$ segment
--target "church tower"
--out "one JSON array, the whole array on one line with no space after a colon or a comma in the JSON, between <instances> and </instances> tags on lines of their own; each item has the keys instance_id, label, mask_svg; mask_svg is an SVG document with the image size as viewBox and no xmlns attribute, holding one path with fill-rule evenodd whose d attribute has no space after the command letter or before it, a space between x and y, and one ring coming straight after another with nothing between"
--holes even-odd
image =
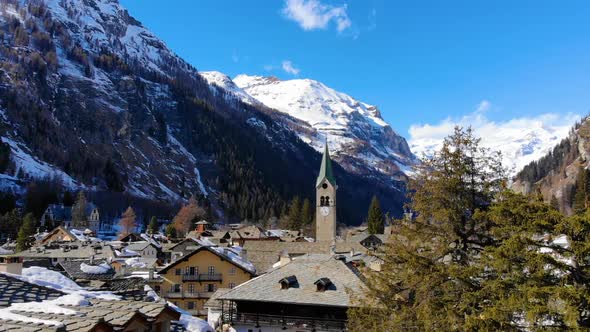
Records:
<instances>
[{"instance_id":1,"label":"church tower","mask_svg":"<svg viewBox=\"0 0 590 332\"><path fill-rule=\"evenodd\" d=\"M336 237L336 193L337 187L332 168L327 142L326 143L322 159L320 171L316 183L316 242L334 242Z\"/></svg>"}]
</instances>

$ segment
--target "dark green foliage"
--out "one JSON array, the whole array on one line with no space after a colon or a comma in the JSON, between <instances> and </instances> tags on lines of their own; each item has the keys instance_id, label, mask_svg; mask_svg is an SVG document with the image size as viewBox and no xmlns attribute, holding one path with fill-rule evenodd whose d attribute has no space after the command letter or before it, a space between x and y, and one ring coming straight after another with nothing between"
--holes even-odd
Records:
<instances>
[{"instance_id":1,"label":"dark green foliage","mask_svg":"<svg viewBox=\"0 0 590 332\"><path fill-rule=\"evenodd\" d=\"M151 234L156 234L158 231L158 222L156 217L154 216L152 216L149 223L148 228L148 232Z\"/></svg>"},{"instance_id":2,"label":"dark green foliage","mask_svg":"<svg viewBox=\"0 0 590 332\"><path fill-rule=\"evenodd\" d=\"M87 200L84 191L79 191L77 196L76 201L72 208L72 224L76 227L87 227L87 214L86 216Z\"/></svg>"},{"instance_id":3,"label":"dark green foliage","mask_svg":"<svg viewBox=\"0 0 590 332\"><path fill-rule=\"evenodd\" d=\"M24 217L22 225L19 230L16 241L17 241L17 251L22 251L28 249L33 244L34 240L33 236L36 231L36 225L37 223L33 214L29 213Z\"/></svg>"},{"instance_id":4,"label":"dark green foliage","mask_svg":"<svg viewBox=\"0 0 590 332\"><path fill-rule=\"evenodd\" d=\"M550 205L551 207L558 211L560 211L559 201L557 199L555 195L553 195L551 196Z\"/></svg>"},{"instance_id":5,"label":"dark green foliage","mask_svg":"<svg viewBox=\"0 0 590 332\"><path fill-rule=\"evenodd\" d=\"M380 207L379 199L375 196L372 197L371 203L369 207L367 216L368 232L371 234L384 234L384 221L385 223L384 215Z\"/></svg>"},{"instance_id":6,"label":"dark green foliage","mask_svg":"<svg viewBox=\"0 0 590 332\"><path fill-rule=\"evenodd\" d=\"M107 185L107 188L112 191L120 192L124 191L125 188L123 179L119 172L116 168L112 161L109 159L106 163L103 171L105 180Z\"/></svg>"},{"instance_id":7,"label":"dark green foliage","mask_svg":"<svg viewBox=\"0 0 590 332\"><path fill-rule=\"evenodd\" d=\"M176 238L177 234L176 235L176 230L173 224L168 224L166 227L165 232L167 237L170 239Z\"/></svg>"},{"instance_id":8,"label":"dark green foliage","mask_svg":"<svg viewBox=\"0 0 590 332\"><path fill-rule=\"evenodd\" d=\"M288 220L287 228L293 230L297 230L301 228L302 224L302 213L301 215L302 210L301 201L299 197L295 196L291 201L289 205L289 212L287 220Z\"/></svg>"},{"instance_id":9,"label":"dark green foliage","mask_svg":"<svg viewBox=\"0 0 590 332\"><path fill-rule=\"evenodd\" d=\"M28 184L26 193L25 194L25 204L24 211L27 213L31 213L38 219L40 218L47 208L48 204L54 204L59 202L59 195L62 189L61 183L59 181L46 179L47 180L35 180Z\"/></svg>"},{"instance_id":10,"label":"dark green foliage","mask_svg":"<svg viewBox=\"0 0 590 332\"><path fill-rule=\"evenodd\" d=\"M578 174L575 185L572 208L573 208L575 214L582 214L586 211L587 207L588 197L588 192L590 188L588 188L588 173L586 169L581 166L578 171Z\"/></svg>"},{"instance_id":11,"label":"dark green foliage","mask_svg":"<svg viewBox=\"0 0 590 332\"><path fill-rule=\"evenodd\" d=\"M10 164L10 157L11 151L10 146L6 143L0 141L0 173L4 173L7 169Z\"/></svg>"},{"instance_id":12,"label":"dark green foliage","mask_svg":"<svg viewBox=\"0 0 590 332\"><path fill-rule=\"evenodd\" d=\"M75 201L73 194L69 190L65 190L63 195L62 202L63 205L66 206L74 206L72 205L76 202Z\"/></svg>"},{"instance_id":13,"label":"dark green foliage","mask_svg":"<svg viewBox=\"0 0 590 332\"><path fill-rule=\"evenodd\" d=\"M12 193L8 192L0 192L0 215L3 215L15 209L16 207L16 198Z\"/></svg>"},{"instance_id":14,"label":"dark green foliage","mask_svg":"<svg viewBox=\"0 0 590 332\"><path fill-rule=\"evenodd\" d=\"M17 209L14 209L0 216L0 239L3 240L9 239L14 240L17 236L17 234L22 224L22 219Z\"/></svg>"},{"instance_id":15,"label":"dark green foliage","mask_svg":"<svg viewBox=\"0 0 590 332\"><path fill-rule=\"evenodd\" d=\"M349 309L349 330L354 331L401 331L405 330L428 331L446 331L461 330L478 304L468 294L478 287L478 279L471 274L480 249L495 242L489 233L490 221L479 217L481 212L488 209L496 193L501 191L505 179L500 158L479 146L479 139L475 137L471 129L456 128L454 134L445 139L442 149L423 163L410 183L410 202L407 207L416 215L412 221L399 220L399 228L382 255L384 262L381 273L373 273L367 280L367 296L370 300L361 300L361 307Z\"/></svg>"}]
</instances>

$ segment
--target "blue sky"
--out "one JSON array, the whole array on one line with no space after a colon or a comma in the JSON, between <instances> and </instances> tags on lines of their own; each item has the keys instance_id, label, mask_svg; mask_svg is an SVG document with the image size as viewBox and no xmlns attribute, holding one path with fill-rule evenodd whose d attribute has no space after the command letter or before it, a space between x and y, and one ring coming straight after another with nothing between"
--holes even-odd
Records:
<instances>
[{"instance_id":1,"label":"blue sky","mask_svg":"<svg viewBox=\"0 0 590 332\"><path fill-rule=\"evenodd\" d=\"M277 76L284 79L297 78L311 78L368 103L377 105L385 119L401 134L409 138L409 128L463 119L475 113L485 113L486 121L502 123L515 118L534 118L547 113L558 115L553 122L590 112L590 4L586 1L415 1L359 0L232 0L120 0L130 13L164 40L173 50L200 70L218 70L232 77L240 73Z\"/></svg>"}]
</instances>

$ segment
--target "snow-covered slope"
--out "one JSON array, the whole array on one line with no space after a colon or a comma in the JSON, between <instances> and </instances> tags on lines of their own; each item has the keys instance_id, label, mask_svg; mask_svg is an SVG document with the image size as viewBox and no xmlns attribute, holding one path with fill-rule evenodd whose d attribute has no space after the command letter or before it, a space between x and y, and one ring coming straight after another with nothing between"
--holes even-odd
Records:
<instances>
[{"instance_id":1,"label":"snow-covered slope","mask_svg":"<svg viewBox=\"0 0 590 332\"><path fill-rule=\"evenodd\" d=\"M475 134L480 137L482 146L488 148L493 151L498 151L502 152L503 162L508 171L509 175L514 175L524 167L533 161L537 160L544 156L552 150L554 146L567 136L572 124L568 123L561 125L548 125L541 120L537 121L527 121L521 125L516 124L508 124L504 125L490 124L476 128ZM418 137L410 140L410 149L419 157L425 157L430 156L442 146L443 137Z\"/></svg>"},{"instance_id":2,"label":"snow-covered slope","mask_svg":"<svg viewBox=\"0 0 590 332\"><path fill-rule=\"evenodd\" d=\"M377 107L359 101L348 95L328 87L320 82L308 79L281 80L274 77L240 75L232 80L237 87L269 108L276 110L298 121L294 129L300 138L318 151L322 150L327 139L336 160L350 171L367 175L375 172L394 177L408 172L415 159L404 138L400 136L383 120ZM235 95L241 95L240 91Z\"/></svg>"}]
</instances>

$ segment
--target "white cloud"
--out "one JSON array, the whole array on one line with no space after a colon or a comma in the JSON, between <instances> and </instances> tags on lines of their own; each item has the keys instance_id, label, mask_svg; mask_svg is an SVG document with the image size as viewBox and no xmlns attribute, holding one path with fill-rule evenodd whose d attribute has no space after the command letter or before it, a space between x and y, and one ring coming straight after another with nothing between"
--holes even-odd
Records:
<instances>
[{"instance_id":1,"label":"white cloud","mask_svg":"<svg viewBox=\"0 0 590 332\"><path fill-rule=\"evenodd\" d=\"M431 155L441 147L443 139L452 133L455 126L466 127L471 126L477 136L481 138L482 145L496 151L502 152L503 162L511 173L515 173L530 162L538 159L546 154L567 135L572 125L582 117L577 114L569 113L565 114L547 113L531 117L521 117L503 121L495 121L488 119L484 113L494 107L489 101L484 100L476 106L475 111L457 119L447 118L436 124L415 124L410 127L409 132L410 136L409 143L413 152L419 157Z\"/></svg>"},{"instance_id":2,"label":"white cloud","mask_svg":"<svg viewBox=\"0 0 590 332\"><path fill-rule=\"evenodd\" d=\"M491 103L487 100L483 99L478 105L476 109L476 112L483 113L487 112L491 107Z\"/></svg>"},{"instance_id":3,"label":"white cloud","mask_svg":"<svg viewBox=\"0 0 590 332\"><path fill-rule=\"evenodd\" d=\"M318 29L325 29L331 21L334 21L338 32L341 32L351 27L352 23L347 14L347 5L335 6L322 4L319 0L286 0L283 12L287 18L296 22L301 26L301 28L307 31Z\"/></svg>"},{"instance_id":4,"label":"white cloud","mask_svg":"<svg viewBox=\"0 0 590 332\"><path fill-rule=\"evenodd\" d=\"M293 66L292 62L288 60L284 60L282 63L282 69L286 72L292 75L297 75L300 73L300 69Z\"/></svg>"}]
</instances>

